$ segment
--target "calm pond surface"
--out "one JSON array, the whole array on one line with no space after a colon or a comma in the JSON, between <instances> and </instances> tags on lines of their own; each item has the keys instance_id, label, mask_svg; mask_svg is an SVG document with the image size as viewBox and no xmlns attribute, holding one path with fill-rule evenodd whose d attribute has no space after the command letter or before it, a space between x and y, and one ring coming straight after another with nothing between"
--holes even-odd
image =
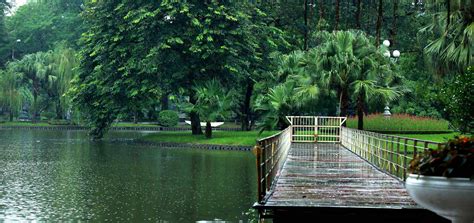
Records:
<instances>
[{"instance_id":1,"label":"calm pond surface","mask_svg":"<svg viewBox=\"0 0 474 223\"><path fill-rule=\"evenodd\" d=\"M101 142L90 142L83 131L75 131L0 130L0 221L21 221L36 220L40 221L83 220L97 221L170 222L191 222L201 220L220 219L233 222L246 221L244 213L252 206L256 197L256 176L254 156L249 152L229 151L213 151L194 149L166 149L135 144L131 141L145 133L131 132L114 132Z\"/></svg>"}]
</instances>

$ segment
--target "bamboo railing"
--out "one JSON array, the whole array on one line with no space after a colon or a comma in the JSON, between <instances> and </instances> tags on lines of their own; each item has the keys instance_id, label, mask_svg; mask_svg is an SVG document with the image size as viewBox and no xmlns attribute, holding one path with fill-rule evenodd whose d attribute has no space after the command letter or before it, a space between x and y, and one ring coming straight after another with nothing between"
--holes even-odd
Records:
<instances>
[{"instance_id":1,"label":"bamboo railing","mask_svg":"<svg viewBox=\"0 0 474 223\"><path fill-rule=\"evenodd\" d=\"M427 149L438 149L441 145L441 143L436 142L389 135L381 134L367 131L348 128L343 127L341 132L342 144L345 147L385 172L403 181L406 179L410 161L415 157L417 153L422 152Z\"/></svg>"},{"instance_id":2,"label":"bamboo railing","mask_svg":"<svg viewBox=\"0 0 474 223\"><path fill-rule=\"evenodd\" d=\"M258 185L258 201L260 204L265 203L280 173L282 167L286 159L287 154L290 147L291 141L291 129L290 127L272 136L261 139L257 141L257 144L254 148L254 152L256 156L257 171Z\"/></svg>"}]
</instances>

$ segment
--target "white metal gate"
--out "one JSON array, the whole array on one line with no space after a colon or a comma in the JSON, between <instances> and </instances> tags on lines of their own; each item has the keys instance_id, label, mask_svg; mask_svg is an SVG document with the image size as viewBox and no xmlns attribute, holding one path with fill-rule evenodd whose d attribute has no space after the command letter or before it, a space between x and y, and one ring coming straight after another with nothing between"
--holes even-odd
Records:
<instances>
[{"instance_id":1,"label":"white metal gate","mask_svg":"<svg viewBox=\"0 0 474 223\"><path fill-rule=\"evenodd\" d=\"M346 121L346 117L339 117L317 116L287 116L286 119L290 122L291 128L291 138L292 142L341 142L341 128L342 124Z\"/></svg>"}]
</instances>

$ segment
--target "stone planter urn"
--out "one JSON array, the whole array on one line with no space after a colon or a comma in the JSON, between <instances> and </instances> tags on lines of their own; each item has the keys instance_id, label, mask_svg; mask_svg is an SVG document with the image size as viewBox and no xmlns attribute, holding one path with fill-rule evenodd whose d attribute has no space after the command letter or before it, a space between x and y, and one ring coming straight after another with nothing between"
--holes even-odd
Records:
<instances>
[{"instance_id":1,"label":"stone planter urn","mask_svg":"<svg viewBox=\"0 0 474 223\"><path fill-rule=\"evenodd\" d=\"M410 174L406 181L406 189L415 202L421 206L438 214L439 215L451 220L454 223L474 223L474 180L470 180L469 178L450 178L434 176L426 176L415 174Z\"/></svg>"}]
</instances>

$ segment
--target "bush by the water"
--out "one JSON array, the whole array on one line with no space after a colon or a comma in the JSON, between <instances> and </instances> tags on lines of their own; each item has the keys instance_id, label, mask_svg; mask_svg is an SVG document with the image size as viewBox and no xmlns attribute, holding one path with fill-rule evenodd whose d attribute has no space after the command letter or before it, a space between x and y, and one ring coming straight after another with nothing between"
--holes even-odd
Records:
<instances>
[{"instance_id":1,"label":"bush by the water","mask_svg":"<svg viewBox=\"0 0 474 223\"><path fill-rule=\"evenodd\" d=\"M364 117L364 129L371 131L380 131L407 132L414 131L419 132L430 131L450 131L448 121L441 119L437 119L426 117L415 116L406 114L393 114L390 118L386 118L381 114L372 114ZM357 117L350 117L347 121L347 126L351 128L357 128Z\"/></svg>"},{"instance_id":2,"label":"bush by the water","mask_svg":"<svg viewBox=\"0 0 474 223\"><path fill-rule=\"evenodd\" d=\"M166 127L172 127L177 125L179 121L179 117L177 113L174 111L168 110L164 110L159 113L159 120L158 120L160 125Z\"/></svg>"}]
</instances>

